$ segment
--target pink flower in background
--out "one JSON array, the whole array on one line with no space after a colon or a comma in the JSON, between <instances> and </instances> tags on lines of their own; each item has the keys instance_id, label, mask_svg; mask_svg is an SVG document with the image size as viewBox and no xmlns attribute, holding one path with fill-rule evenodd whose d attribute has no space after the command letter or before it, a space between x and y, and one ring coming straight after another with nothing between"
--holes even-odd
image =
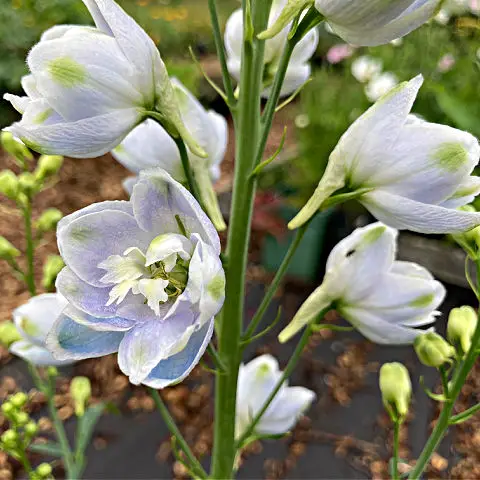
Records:
<instances>
[{"instance_id":1,"label":"pink flower in background","mask_svg":"<svg viewBox=\"0 0 480 480\"><path fill-rule=\"evenodd\" d=\"M335 64L339 63L353 55L355 51L355 47L348 44L337 44L329 49L326 56L327 60L330 64Z\"/></svg>"},{"instance_id":2,"label":"pink flower in background","mask_svg":"<svg viewBox=\"0 0 480 480\"><path fill-rule=\"evenodd\" d=\"M439 61L437 65L437 70L442 73L445 73L451 70L454 66L456 62L456 61L455 57L451 54L445 54Z\"/></svg>"}]
</instances>

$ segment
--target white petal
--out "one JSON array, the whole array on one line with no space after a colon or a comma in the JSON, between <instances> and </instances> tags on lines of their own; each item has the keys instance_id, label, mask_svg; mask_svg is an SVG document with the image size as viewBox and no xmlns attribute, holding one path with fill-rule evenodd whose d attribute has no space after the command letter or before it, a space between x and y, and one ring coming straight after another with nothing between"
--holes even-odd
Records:
<instances>
[{"instance_id":1,"label":"white petal","mask_svg":"<svg viewBox=\"0 0 480 480\"><path fill-rule=\"evenodd\" d=\"M11 103L11 104L19 113L23 114L31 102L31 99L27 96L21 97L16 95L10 94L4 94L3 98L7 101Z\"/></svg>"},{"instance_id":2,"label":"white petal","mask_svg":"<svg viewBox=\"0 0 480 480\"><path fill-rule=\"evenodd\" d=\"M52 125L41 125L37 126L27 125L20 122L12 125L9 130L27 145L39 153L69 156L75 158L91 158L103 155L118 145L132 128L141 120L141 114L136 108L125 110L120 110L107 114L70 123L66 122Z\"/></svg>"},{"instance_id":3,"label":"white petal","mask_svg":"<svg viewBox=\"0 0 480 480\"><path fill-rule=\"evenodd\" d=\"M314 29L309 31L295 47L292 53L291 62L293 64L302 64L309 61L314 54L317 48L319 40L319 35L318 31L315 27Z\"/></svg>"},{"instance_id":4,"label":"white petal","mask_svg":"<svg viewBox=\"0 0 480 480\"><path fill-rule=\"evenodd\" d=\"M461 233L480 225L480 213L466 212L447 208L440 206L430 205L414 201L407 198L379 190L363 195L360 202L378 219L388 225L398 229L406 229L421 233Z\"/></svg>"},{"instance_id":5,"label":"white petal","mask_svg":"<svg viewBox=\"0 0 480 480\"><path fill-rule=\"evenodd\" d=\"M138 282L138 289L141 294L147 299L147 304L155 313L158 317L160 314L160 303L164 303L168 301L168 295L165 291L165 289L168 285L170 281L159 278L157 279L143 279Z\"/></svg>"},{"instance_id":6,"label":"white petal","mask_svg":"<svg viewBox=\"0 0 480 480\"><path fill-rule=\"evenodd\" d=\"M445 201L441 203L441 206L448 208L457 208L473 202L476 196L480 194L480 177L476 176L469 176L465 181L460 184L454 194Z\"/></svg>"},{"instance_id":7,"label":"white petal","mask_svg":"<svg viewBox=\"0 0 480 480\"><path fill-rule=\"evenodd\" d=\"M40 93L39 93L37 88L35 79L33 75L29 74L30 75L23 76L21 80L21 84L23 89L28 96L32 99L37 99L41 97Z\"/></svg>"},{"instance_id":8,"label":"white petal","mask_svg":"<svg viewBox=\"0 0 480 480\"><path fill-rule=\"evenodd\" d=\"M228 20L226 24L225 31L225 46L228 57L232 57L240 62L241 57L242 53L243 35L243 13L240 8L232 13Z\"/></svg>"},{"instance_id":9,"label":"white petal","mask_svg":"<svg viewBox=\"0 0 480 480\"><path fill-rule=\"evenodd\" d=\"M55 293L48 293L39 295L31 298L28 302L17 308L12 313L15 324L22 335L30 342L40 347L44 346L45 339L49 331L67 304L67 300L62 295Z\"/></svg>"},{"instance_id":10,"label":"white petal","mask_svg":"<svg viewBox=\"0 0 480 480\"><path fill-rule=\"evenodd\" d=\"M212 177L214 181L218 180L219 175L212 174L213 169L221 164L224 159L228 143L228 124L224 116L219 114L212 110L211 109L208 113L215 135L210 144L211 156L209 159Z\"/></svg>"},{"instance_id":11,"label":"white petal","mask_svg":"<svg viewBox=\"0 0 480 480\"><path fill-rule=\"evenodd\" d=\"M56 360L51 353L45 348L40 347L27 341L17 341L12 344L9 349L11 353L35 365L42 366L54 366L67 365L73 362L70 360Z\"/></svg>"},{"instance_id":12,"label":"white petal","mask_svg":"<svg viewBox=\"0 0 480 480\"><path fill-rule=\"evenodd\" d=\"M173 254L177 254L184 260L190 260L193 250L193 246L189 239L182 235L172 233L158 236L151 243L147 251L145 265L149 266L159 261L162 261Z\"/></svg>"}]
</instances>

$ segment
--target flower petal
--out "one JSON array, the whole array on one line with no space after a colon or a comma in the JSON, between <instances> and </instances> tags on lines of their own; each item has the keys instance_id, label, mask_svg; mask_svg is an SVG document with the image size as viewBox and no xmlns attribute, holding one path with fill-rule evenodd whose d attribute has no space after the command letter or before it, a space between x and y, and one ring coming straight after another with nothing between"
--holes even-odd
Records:
<instances>
[{"instance_id":1,"label":"flower petal","mask_svg":"<svg viewBox=\"0 0 480 480\"><path fill-rule=\"evenodd\" d=\"M135 246L145 251L151 241L151 236L140 230L134 217L121 211L107 209L79 217L58 230L58 242L61 247L61 253L66 264L80 279L94 286L104 288L105 284L100 280L106 272L97 266L111 255L121 255L129 248Z\"/></svg>"},{"instance_id":2,"label":"flower petal","mask_svg":"<svg viewBox=\"0 0 480 480\"><path fill-rule=\"evenodd\" d=\"M124 332L112 331L114 332L99 332L89 328L74 321L66 315L61 315L54 325L47 338L47 347L57 360L79 360L99 357L117 352L121 341L124 336Z\"/></svg>"},{"instance_id":3,"label":"flower petal","mask_svg":"<svg viewBox=\"0 0 480 480\"><path fill-rule=\"evenodd\" d=\"M31 343L40 347L44 347L44 342L49 331L67 304L67 300L62 295L55 293L48 293L32 297L28 302L17 308L12 313L15 324L20 333Z\"/></svg>"},{"instance_id":4,"label":"flower petal","mask_svg":"<svg viewBox=\"0 0 480 480\"><path fill-rule=\"evenodd\" d=\"M165 322L153 321L138 325L128 332L120 345L118 358L119 366L123 373L129 376L130 382L136 385L140 384L147 378L154 367L161 361L166 359L182 350L195 330L193 323L193 313L184 310L181 315L177 315Z\"/></svg>"},{"instance_id":5,"label":"flower petal","mask_svg":"<svg viewBox=\"0 0 480 480\"><path fill-rule=\"evenodd\" d=\"M69 360L56 360L47 349L33 344L27 341L17 341L12 344L9 349L11 353L35 365L42 366L58 366L73 363Z\"/></svg>"},{"instance_id":6,"label":"flower petal","mask_svg":"<svg viewBox=\"0 0 480 480\"><path fill-rule=\"evenodd\" d=\"M131 108L116 111L103 115L73 122L64 122L51 125L32 125L21 122L15 123L8 129L32 149L42 154L67 155L74 158L91 158L103 155L117 146L131 129L141 120L141 112L136 108Z\"/></svg>"},{"instance_id":7,"label":"flower petal","mask_svg":"<svg viewBox=\"0 0 480 480\"><path fill-rule=\"evenodd\" d=\"M392 227L400 229L406 229L421 233L461 233L480 225L480 213L468 212L450 209L440 206L426 204L418 202L380 190L376 190L362 196L360 200L363 205L379 220Z\"/></svg>"},{"instance_id":8,"label":"flower petal","mask_svg":"<svg viewBox=\"0 0 480 480\"><path fill-rule=\"evenodd\" d=\"M203 355L212 337L214 326L214 320L212 319L197 331L193 333L184 349L168 358L159 362L157 366L152 370L148 376L142 383L156 389L160 389L180 382L188 376Z\"/></svg>"},{"instance_id":9,"label":"flower petal","mask_svg":"<svg viewBox=\"0 0 480 480\"><path fill-rule=\"evenodd\" d=\"M220 243L218 235L213 225L189 191L176 181L162 169L152 169L140 173L140 178L134 188L131 199L135 216L140 227L156 236L163 233L183 233L179 227L176 215L186 230L187 237L192 233L198 233L204 242L209 243L214 249L216 253L220 254Z\"/></svg>"}]
</instances>

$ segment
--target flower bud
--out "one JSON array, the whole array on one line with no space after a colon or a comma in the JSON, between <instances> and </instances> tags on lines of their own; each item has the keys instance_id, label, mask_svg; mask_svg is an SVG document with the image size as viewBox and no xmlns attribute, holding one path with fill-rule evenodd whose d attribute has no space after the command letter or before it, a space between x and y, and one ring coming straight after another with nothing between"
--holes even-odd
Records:
<instances>
[{"instance_id":1,"label":"flower bud","mask_svg":"<svg viewBox=\"0 0 480 480\"><path fill-rule=\"evenodd\" d=\"M10 321L5 321L0 323L0 343L6 347L10 347L13 343L22 339L22 337L18 331L14 323Z\"/></svg>"},{"instance_id":2,"label":"flower bud","mask_svg":"<svg viewBox=\"0 0 480 480\"><path fill-rule=\"evenodd\" d=\"M65 265L62 258L57 255L50 255L47 259L43 267L43 276L42 283L43 287L47 290L52 290L55 284L56 279L59 273L64 267Z\"/></svg>"},{"instance_id":3,"label":"flower bud","mask_svg":"<svg viewBox=\"0 0 480 480\"><path fill-rule=\"evenodd\" d=\"M473 308L469 306L462 306L462 307L451 309L449 316L447 328L447 336L451 344L458 346L461 348L462 353L466 353L470 349L472 340L477 324L477 314Z\"/></svg>"},{"instance_id":4,"label":"flower bud","mask_svg":"<svg viewBox=\"0 0 480 480\"><path fill-rule=\"evenodd\" d=\"M49 208L43 212L37 221L35 225L38 230L43 233L55 229L59 221L62 219L63 215L61 211L55 208Z\"/></svg>"},{"instance_id":5,"label":"flower bud","mask_svg":"<svg viewBox=\"0 0 480 480\"><path fill-rule=\"evenodd\" d=\"M42 478L46 478L50 476L52 472L52 467L47 463L43 463L39 465L36 470L36 474Z\"/></svg>"},{"instance_id":6,"label":"flower bud","mask_svg":"<svg viewBox=\"0 0 480 480\"><path fill-rule=\"evenodd\" d=\"M415 339L414 346L415 350L420 361L425 365L437 368L449 361L455 354L455 349L441 336L433 332L429 332L419 336Z\"/></svg>"},{"instance_id":7,"label":"flower bud","mask_svg":"<svg viewBox=\"0 0 480 480\"><path fill-rule=\"evenodd\" d=\"M411 398L412 388L410 377L408 371L404 365L397 362L383 364L380 370L379 384L382 395L382 399L385 407L394 421L400 420L406 416Z\"/></svg>"},{"instance_id":8,"label":"flower bud","mask_svg":"<svg viewBox=\"0 0 480 480\"><path fill-rule=\"evenodd\" d=\"M52 378L56 378L58 375L58 369L54 366L49 366L47 369L47 373L48 377Z\"/></svg>"},{"instance_id":9,"label":"flower bud","mask_svg":"<svg viewBox=\"0 0 480 480\"><path fill-rule=\"evenodd\" d=\"M63 163L63 157L56 155L42 155L39 159L37 167L35 171L35 175L39 180L43 180L49 177L56 175L60 169Z\"/></svg>"},{"instance_id":10,"label":"flower bud","mask_svg":"<svg viewBox=\"0 0 480 480\"><path fill-rule=\"evenodd\" d=\"M2 412L5 416L10 417L15 410L15 407L8 401L7 401L2 404L1 409Z\"/></svg>"},{"instance_id":11,"label":"flower bud","mask_svg":"<svg viewBox=\"0 0 480 480\"><path fill-rule=\"evenodd\" d=\"M7 239L2 236L0 236L0 259L7 260L5 261L10 261L19 256L20 255L20 251L11 244Z\"/></svg>"},{"instance_id":12,"label":"flower bud","mask_svg":"<svg viewBox=\"0 0 480 480\"><path fill-rule=\"evenodd\" d=\"M25 434L31 438L35 436L38 433L39 429L38 425L33 421L31 420L25 425L24 430Z\"/></svg>"},{"instance_id":13,"label":"flower bud","mask_svg":"<svg viewBox=\"0 0 480 480\"><path fill-rule=\"evenodd\" d=\"M30 420L30 419L29 415L26 412L20 411L14 415L14 422L19 426L24 426L28 424Z\"/></svg>"},{"instance_id":14,"label":"flower bud","mask_svg":"<svg viewBox=\"0 0 480 480\"><path fill-rule=\"evenodd\" d=\"M32 160L33 156L29 149L21 142L15 139L15 137L9 132L3 131L0 136L1 143L5 151L17 159L20 163L24 164L26 160Z\"/></svg>"},{"instance_id":15,"label":"flower bud","mask_svg":"<svg viewBox=\"0 0 480 480\"><path fill-rule=\"evenodd\" d=\"M25 406L27 402L28 398L28 396L23 392L19 392L15 394L10 398L10 401L14 407L19 408L21 408Z\"/></svg>"},{"instance_id":16,"label":"flower bud","mask_svg":"<svg viewBox=\"0 0 480 480\"><path fill-rule=\"evenodd\" d=\"M16 446L18 438L18 434L12 429L8 429L0 436L1 440L5 445L10 447L15 446Z\"/></svg>"},{"instance_id":17,"label":"flower bud","mask_svg":"<svg viewBox=\"0 0 480 480\"><path fill-rule=\"evenodd\" d=\"M10 199L15 200L17 196L19 187L18 184L18 179L16 175L10 170L3 170L0 174L0 193Z\"/></svg>"},{"instance_id":18,"label":"flower bud","mask_svg":"<svg viewBox=\"0 0 480 480\"><path fill-rule=\"evenodd\" d=\"M29 172L23 172L18 176L19 183L19 187L20 191L24 193L28 196L31 196L38 188L37 180L33 174Z\"/></svg>"},{"instance_id":19,"label":"flower bud","mask_svg":"<svg viewBox=\"0 0 480 480\"><path fill-rule=\"evenodd\" d=\"M91 396L91 387L90 380L86 377L79 376L72 379L70 386L70 394L74 402L76 416L83 416L85 412L85 406Z\"/></svg>"},{"instance_id":20,"label":"flower bud","mask_svg":"<svg viewBox=\"0 0 480 480\"><path fill-rule=\"evenodd\" d=\"M453 234L452 233L451 237L454 241L458 243L471 258L476 259L480 251L480 227L476 227L461 233ZM464 212L472 213L476 213L476 209L471 205L466 205L457 209Z\"/></svg>"}]
</instances>

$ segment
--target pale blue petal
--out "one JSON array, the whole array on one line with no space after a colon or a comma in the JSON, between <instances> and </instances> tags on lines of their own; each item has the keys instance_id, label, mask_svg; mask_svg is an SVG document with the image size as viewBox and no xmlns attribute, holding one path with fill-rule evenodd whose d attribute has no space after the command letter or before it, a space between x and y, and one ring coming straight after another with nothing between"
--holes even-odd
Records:
<instances>
[{"instance_id":1,"label":"pale blue petal","mask_svg":"<svg viewBox=\"0 0 480 480\"><path fill-rule=\"evenodd\" d=\"M135 326L137 322L119 317L115 317L101 318L90 315L76 308L72 305L69 305L64 309L63 314L78 323L99 332L105 332L112 331L124 332L129 330Z\"/></svg>"},{"instance_id":2,"label":"pale blue petal","mask_svg":"<svg viewBox=\"0 0 480 480\"><path fill-rule=\"evenodd\" d=\"M192 335L186 347L179 353L159 362L157 366L150 372L150 374L142 383L156 389L160 389L180 382L187 377L202 357L212 337L214 325L214 319L206 323L203 327Z\"/></svg>"},{"instance_id":3,"label":"pale blue petal","mask_svg":"<svg viewBox=\"0 0 480 480\"><path fill-rule=\"evenodd\" d=\"M121 341L124 336L124 332L99 332L91 329L74 321L63 314L55 323L53 328L47 336L47 347L57 360L77 360L100 357L117 352Z\"/></svg>"},{"instance_id":4,"label":"pale blue petal","mask_svg":"<svg viewBox=\"0 0 480 480\"><path fill-rule=\"evenodd\" d=\"M11 353L35 365L42 366L56 366L69 364L74 362L71 360L56 360L46 348L40 347L29 342L22 340L13 343L9 349Z\"/></svg>"},{"instance_id":5,"label":"pale blue petal","mask_svg":"<svg viewBox=\"0 0 480 480\"><path fill-rule=\"evenodd\" d=\"M63 258L67 266L71 268L74 273L84 281L94 286L104 288L105 284L100 279L105 275L105 271L96 266L112 255L123 255L126 250L131 247L137 247L145 251L153 237L140 229L134 217L126 213L116 210L104 210L99 212L82 216L58 231L58 241Z\"/></svg>"},{"instance_id":6,"label":"pale blue petal","mask_svg":"<svg viewBox=\"0 0 480 480\"><path fill-rule=\"evenodd\" d=\"M179 217L185 228L188 236L194 233L199 234L203 241L211 245L218 255L220 251L220 241L217 231L192 194L161 168L143 171L140 175L139 182L135 185L131 199L135 216L139 224L144 230L152 232L155 236L164 233L182 233L179 228L175 216Z\"/></svg>"}]
</instances>

